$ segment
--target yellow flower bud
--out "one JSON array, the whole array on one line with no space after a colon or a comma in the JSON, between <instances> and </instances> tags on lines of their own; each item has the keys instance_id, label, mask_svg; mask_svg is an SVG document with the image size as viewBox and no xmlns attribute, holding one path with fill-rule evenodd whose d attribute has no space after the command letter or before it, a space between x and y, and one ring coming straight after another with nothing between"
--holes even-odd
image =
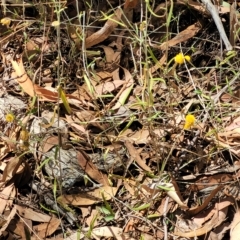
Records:
<instances>
[{"instance_id":1,"label":"yellow flower bud","mask_svg":"<svg viewBox=\"0 0 240 240\"><path fill-rule=\"evenodd\" d=\"M28 141L29 137L29 132L26 130L24 129L20 131L20 140L22 140L24 142Z\"/></svg>"},{"instance_id":2,"label":"yellow flower bud","mask_svg":"<svg viewBox=\"0 0 240 240\"><path fill-rule=\"evenodd\" d=\"M195 122L195 118L194 115L190 114L189 114L185 117L185 121L184 130L188 130L193 126Z\"/></svg>"}]
</instances>

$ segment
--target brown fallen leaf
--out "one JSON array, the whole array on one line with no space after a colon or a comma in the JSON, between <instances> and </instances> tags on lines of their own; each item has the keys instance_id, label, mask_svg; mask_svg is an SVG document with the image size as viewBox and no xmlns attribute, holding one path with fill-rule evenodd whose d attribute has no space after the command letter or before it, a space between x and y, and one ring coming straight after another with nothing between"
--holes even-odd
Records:
<instances>
[{"instance_id":1,"label":"brown fallen leaf","mask_svg":"<svg viewBox=\"0 0 240 240\"><path fill-rule=\"evenodd\" d=\"M20 219L16 217L10 222L10 224L8 226L7 231L13 232L15 234L20 236L22 240L23 239L26 239L26 230L30 234L29 230L30 232L32 228L32 221L24 218Z\"/></svg>"},{"instance_id":2,"label":"brown fallen leaf","mask_svg":"<svg viewBox=\"0 0 240 240\"><path fill-rule=\"evenodd\" d=\"M77 154L78 162L79 164L86 173L89 176L94 180L99 183L103 184L105 186L109 186L110 184L109 182L106 174L104 174L100 171L98 169L92 162L86 154L82 153L79 151Z\"/></svg>"},{"instance_id":3,"label":"brown fallen leaf","mask_svg":"<svg viewBox=\"0 0 240 240\"><path fill-rule=\"evenodd\" d=\"M239 25L238 15L238 11L236 11L236 4L237 3L233 2L230 8L230 35L229 40L233 47L234 46L235 46L237 35L236 37L236 33L238 32L240 26Z\"/></svg>"},{"instance_id":4,"label":"brown fallen leaf","mask_svg":"<svg viewBox=\"0 0 240 240\"><path fill-rule=\"evenodd\" d=\"M103 193L106 200L110 200L116 193L118 189L119 188L107 186L102 186L104 187L101 187L92 191L85 192L76 194L66 195L62 195L57 199L59 203L68 205L77 206L87 206L95 204L104 200L102 198L102 193Z\"/></svg>"},{"instance_id":5,"label":"brown fallen leaf","mask_svg":"<svg viewBox=\"0 0 240 240\"><path fill-rule=\"evenodd\" d=\"M2 185L7 183L10 179L12 179L15 174L19 168L22 162L21 158L19 158L16 156L14 157L12 157L7 164L4 170L2 179L0 181Z\"/></svg>"},{"instance_id":6,"label":"brown fallen leaf","mask_svg":"<svg viewBox=\"0 0 240 240\"><path fill-rule=\"evenodd\" d=\"M16 193L15 187L13 183L7 186L0 192L1 194L1 198L0 211L0 215L3 214L6 207L11 201L10 202L9 198L11 195L14 197L15 197ZM12 195L12 191L14 194L15 195Z\"/></svg>"},{"instance_id":7,"label":"brown fallen leaf","mask_svg":"<svg viewBox=\"0 0 240 240\"><path fill-rule=\"evenodd\" d=\"M98 226L99 226L99 222L100 218L98 219L96 219L96 216L99 215L99 209L96 209L92 208L91 210L91 214L89 214L89 208L88 206L81 206L83 207L79 207L83 214L85 210L85 213L87 213L88 211L88 215L87 216L85 215L86 223L88 226L92 226L93 224L93 227Z\"/></svg>"},{"instance_id":8,"label":"brown fallen leaf","mask_svg":"<svg viewBox=\"0 0 240 240\"><path fill-rule=\"evenodd\" d=\"M126 181L126 178L123 182L123 184L126 189L130 194L132 196L136 196L136 189L137 183L136 181L127 179Z\"/></svg>"},{"instance_id":9,"label":"brown fallen leaf","mask_svg":"<svg viewBox=\"0 0 240 240\"><path fill-rule=\"evenodd\" d=\"M240 233L240 210L238 209L236 209L236 213L234 214L234 218L231 224L231 228L230 233L231 238L229 239L234 240L235 240L239 239Z\"/></svg>"},{"instance_id":10,"label":"brown fallen leaf","mask_svg":"<svg viewBox=\"0 0 240 240\"><path fill-rule=\"evenodd\" d=\"M75 118L76 120L74 121L74 118L73 116L65 115L66 120L69 125L75 129L81 134L88 135L89 131L87 130L86 129L86 124L83 125L83 127L79 121L76 121L77 119Z\"/></svg>"},{"instance_id":11,"label":"brown fallen leaf","mask_svg":"<svg viewBox=\"0 0 240 240\"><path fill-rule=\"evenodd\" d=\"M33 227L34 230L38 236L39 237L44 239L48 236L52 234L56 231L59 226L61 222L61 220L56 218L51 218L50 222L44 223L38 225Z\"/></svg>"},{"instance_id":12,"label":"brown fallen leaf","mask_svg":"<svg viewBox=\"0 0 240 240\"><path fill-rule=\"evenodd\" d=\"M215 186L218 184L222 184L220 185L226 184L229 182L233 181L233 176L234 175L225 173L223 174L220 173L218 174L208 176L204 176L200 178L188 188L190 189L188 190L197 192L202 190L211 186Z\"/></svg>"},{"instance_id":13,"label":"brown fallen leaf","mask_svg":"<svg viewBox=\"0 0 240 240\"><path fill-rule=\"evenodd\" d=\"M39 100L42 101L56 102L60 100L57 92L54 92L39 86L37 84L33 83L31 79L28 76L24 68L22 59L21 58L18 62L13 60L11 60L12 65L15 72L13 73L13 77L15 77L19 84L22 88L28 95L32 97L36 96L39 97ZM66 94L67 99L69 100L81 102L79 99L69 94Z\"/></svg>"},{"instance_id":14,"label":"brown fallen leaf","mask_svg":"<svg viewBox=\"0 0 240 240\"><path fill-rule=\"evenodd\" d=\"M40 222L45 222L49 223L52 218L52 217L46 214L40 213L33 210L29 208L25 208L19 205L15 205L17 211L19 215L25 218L29 219L33 221Z\"/></svg>"},{"instance_id":15,"label":"brown fallen leaf","mask_svg":"<svg viewBox=\"0 0 240 240\"><path fill-rule=\"evenodd\" d=\"M199 228L189 231L181 231L181 229L180 228L176 226L175 228L174 235L185 237L195 237L203 235L211 231L214 227L218 226L220 219L219 211L220 211L232 204L232 201L226 200L225 199L221 201L216 203L215 204L212 208L212 210L214 213L209 221L207 221L205 225ZM205 218L205 216L201 216L204 218ZM204 214L208 214L207 212Z\"/></svg>"},{"instance_id":16,"label":"brown fallen leaf","mask_svg":"<svg viewBox=\"0 0 240 240\"><path fill-rule=\"evenodd\" d=\"M92 237L99 238L97 237L113 238L117 240L123 240L124 238L122 237L123 229L118 227L110 226L103 226L105 227L94 228L91 233L92 233Z\"/></svg>"},{"instance_id":17,"label":"brown fallen leaf","mask_svg":"<svg viewBox=\"0 0 240 240\"><path fill-rule=\"evenodd\" d=\"M15 146L14 143L11 143L12 146L13 144L13 148L10 147L8 143L9 142L4 141L0 141L0 160L4 159L9 153L9 151L10 153L12 149L16 147ZM0 170L1 168L1 164L3 163L0 163Z\"/></svg>"},{"instance_id":18,"label":"brown fallen leaf","mask_svg":"<svg viewBox=\"0 0 240 240\"><path fill-rule=\"evenodd\" d=\"M226 143L230 145L230 146L234 146L239 145L239 139L240 129L239 127L237 128L232 129L234 130L226 131L221 133L217 133L217 139L223 142L224 143Z\"/></svg>"},{"instance_id":19,"label":"brown fallen leaf","mask_svg":"<svg viewBox=\"0 0 240 240\"><path fill-rule=\"evenodd\" d=\"M233 198L231 197L227 197L215 205L215 207L211 209L210 207L209 211L210 209L210 215L213 215L208 218L209 217L205 214L206 212L207 214L208 210L204 211L201 213L193 217L193 221L196 222L200 222L203 226L203 224L208 222L208 220L212 218L212 216L217 215L217 221L213 223L213 227L215 228L220 225L222 224L222 222L226 220L226 218L228 211L230 205L234 205L235 202Z\"/></svg>"},{"instance_id":20,"label":"brown fallen leaf","mask_svg":"<svg viewBox=\"0 0 240 240\"><path fill-rule=\"evenodd\" d=\"M201 28L201 26L199 22L196 23L191 25L187 28L179 33L173 38L166 42L163 43L158 47L162 50L167 50L167 48L174 46L182 42L184 42L193 37L198 33Z\"/></svg>"},{"instance_id":21,"label":"brown fallen leaf","mask_svg":"<svg viewBox=\"0 0 240 240\"><path fill-rule=\"evenodd\" d=\"M219 190L220 190L224 187L221 185L219 186L212 191L211 193L206 199L202 205L192 208L188 210L187 209L187 213L191 216L193 216L197 214L207 207L209 203L212 199L214 197L215 197Z\"/></svg>"},{"instance_id":22,"label":"brown fallen leaf","mask_svg":"<svg viewBox=\"0 0 240 240\"><path fill-rule=\"evenodd\" d=\"M132 9L136 7L139 1L140 0L125 0L124 7L124 9Z\"/></svg>"},{"instance_id":23,"label":"brown fallen leaf","mask_svg":"<svg viewBox=\"0 0 240 240\"><path fill-rule=\"evenodd\" d=\"M114 80L116 81L107 82L97 85L95 88L96 93L100 96L107 93L111 93L113 91L117 89L125 83L125 81L121 80Z\"/></svg>"},{"instance_id":24,"label":"brown fallen leaf","mask_svg":"<svg viewBox=\"0 0 240 240\"><path fill-rule=\"evenodd\" d=\"M39 148L40 149L38 158L41 159L42 155L42 154L46 153L50 150L55 146L59 144L59 140L58 136L50 136L46 138L45 138L43 142L41 144Z\"/></svg>"},{"instance_id":25,"label":"brown fallen leaf","mask_svg":"<svg viewBox=\"0 0 240 240\"><path fill-rule=\"evenodd\" d=\"M240 117L235 118L232 122L231 120L231 123L227 126L226 126L224 130L227 131L231 131L235 129L238 129L239 131L240 125Z\"/></svg>"},{"instance_id":26,"label":"brown fallen leaf","mask_svg":"<svg viewBox=\"0 0 240 240\"><path fill-rule=\"evenodd\" d=\"M81 110L83 111L78 111L74 113L74 117L76 114L76 119L77 117L76 121L89 122L93 120L94 120L95 116L95 112L94 111L86 110Z\"/></svg>"},{"instance_id":27,"label":"brown fallen leaf","mask_svg":"<svg viewBox=\"0 0 240 240\"><path fill-rule=\"evenodd\" d=\"M169 211L174 205L175 203L173 199L169 198L167 202L167 198L166 196L164 199L162 199L161 203L155 213L156 213L160 216L159 217L164 215L166 216ZM165 206L166 204L167 203L167 207Z\"/></svg>"},{"instance_id":28,"label":"brown fallen leaf","mask_svg":"<svg viewBox=\"0 0 240 240\"><path fill-rule=\"evenodd\" d=\"M209 236L209 240L220 240L224 239L224 237L227 231L229 231L231 227L230 225L232 225L228 222L224 222L219 226L215 228L215 229L210 232Z\"/></svg>"},{"instance_id":29,"label":"brown fallen leaf","mask_svg":"<svg viewBox=\"0 0 240 240\"><path fill-rule=\"evenodd\" d=\"M83 85L79 86L77 84L77 90L70 95L84 102L87 101L89 102L87 104L93 108L94 110L95 106L90 103L89 101L96 97L95 96L95 94L93 97L89 91L89 89L87 84L86 81ZM89 79L89 81L92 87L94 88L101 82L107 82L112 80L113 75L114 74L106 71L102 71L92 75Z\"/></svg>"},{"instance_id":30,"label":"brown fallen leaf","mask_svg":"<svg viewBox=\"0 0 240 240\"><path fill-rule=\"evenodd\" d=\"M1 227L0 230L0 236L3 236L3 232L5 231L8 226L10 222L14 217L17 212L16 209L16 207L14 206L11 211L7 218L6 220L5 218L6 222L1 226L0 227Z\"/></svg>"},{"instance_id":31,"label":"brown fallen leaf","mask_svg":"<svg viewBox=\"0 0 240 240\"><path fill-rule=\"evenodd\" d=\"M133 160L134 162L135 160L137 164L144 170L148 172L151 172L151 169L144 163L139 154L130 141L126 141L125 144L126 147L129 153Z\"/></svg>"},{"instance_id":32,"label":"brown fallen leaf","mask_svg":"<svg viewBox=\"0 0 240 240\"><path fill-rule=\"evenodd\" d=\"M179 206L181 208L185 210L189 208L188 207L183 201L181 194L177 185L174 179L172 179L172 183L160 183L162 182L157 183L153 183L149 186L142 184L141 187L143 189L147 192L151 193L151 199L153 199L157 197L162 190L163 189L169 197L173 199Z\"/></svg>"},{"instance_id":33,"label":"brown fallen leaf","mask_svg":"<svg viewBox=\"0 0 240 240\"><path fill-rule=\"evenodd\" d=\"M144 128L139 130L135 132L131 131L133 130L128 129L121 134L118 138L121 140L128 140L136 144L148 144L151 139L151 138L150 134L149 129L146 129ZM160 129L154 129L153 132L160 138L164 136L164 130Z\"/></svg>"},{"instance_id":34,"label":"brown fallen leaf","mask_svg":"<svg viewBox=\"0 0 240 240\"><path fill-rule=\"evenodd\" d=\"M112 64L114 61L113 56L114 58L114 52L113 48L108 46L100 45L99 47L103 48L105 54L105 58L106 64Z\"/></svg>"},{"instance_id":35,"label":"brown fallen leaf","mask_svg":"<svg viewBox=\"0 0 240 240\"><path fill-rule=\"evenodd\" d=\"M22 88L28 95L32 97L40 95L41 97L45 98L50 101L57 101L58 97L58 94L47 90L42 93L41 94L41 90L46 90L41 88L31 81L31 80L26 73L23 64L22 60L21 58L18 62L13 60L11 60L12 65L15 72L16 79Z\"/></svg>"},{"instance_id":36,"label":"brown fallen leaf","mask_svg":"<svg viewBox=\"0 0 240 240\"><path fill-rule=\"evenodd\" d=\"M149 71L152 75L154 73L159 69L163 69L164 67L164 65L167 61L167 54L165 53L161 58L154 66L149 69Z\"/></svg>"},{"instance_id":37,"label":"brown fallen leaf","mask_svg":"<svg viewBox=\"0 0 240 240\"><path fill-rule=\"evenodd\" d=\"M114 15L110 18L107 21L101 29L93 34L85 40L85 47L88 48L89 48L97 44L102 42L109 37L113 30L118 26L118 21L119 23L121 19L122 11L119 7L114 13Z\"/></svg>"},{"instance_id":38,"label":"brown fallen leaf","mask_svg":"<svg viewBox=\"0 0 240 240\"><path fill-rule=\"evenodd\" d=\"M210 15L208 11L206 9L201 3L193 1L194 0L177 0L177 3L183 4L196 10L203 14L207 14Z\"/></svg>"}]
</instances>

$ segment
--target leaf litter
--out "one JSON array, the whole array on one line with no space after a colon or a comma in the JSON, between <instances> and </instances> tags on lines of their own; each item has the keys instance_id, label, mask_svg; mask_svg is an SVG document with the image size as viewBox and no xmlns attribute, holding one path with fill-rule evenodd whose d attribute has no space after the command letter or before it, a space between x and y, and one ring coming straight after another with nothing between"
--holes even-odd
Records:
<instances>
[{"instance_id":1,"label":"leaf litter","mask_svg":"<svg viewBox=\"0 0 240 240\"><path fill-rule=\"evenodd\" d=\"M238 106L239 92L237 82L239 67L238 54L238 5L224 2L213 7L191 1L170 1L166 3L145 1L142 5L139 0L117 2L75 3L67 2L58 13L52 4L46 5L47 13L43 11L43 2L31 7L34 15L28 16L29 4L24 7L26 13L22 15L23 5L5 4L1 17L1 50L0 73L2 77L1 85L0 112L1 129L0 154L1 164L0 195L1 199L0 234L4 239L149 239L207 239L237 239L239 230L238 223L238 206L240 198L239 183L239 115ZM235 47L234 51L221 51L220 36L224 42L223 48L230 50ZM230 29L229 44L224 29Z\"/></svg>"}]
</instances>

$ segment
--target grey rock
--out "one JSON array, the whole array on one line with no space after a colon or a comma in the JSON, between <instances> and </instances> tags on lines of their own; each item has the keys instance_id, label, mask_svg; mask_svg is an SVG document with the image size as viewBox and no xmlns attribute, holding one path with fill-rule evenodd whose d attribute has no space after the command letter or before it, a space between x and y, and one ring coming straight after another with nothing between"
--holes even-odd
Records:
<instances>
[{"instance_id":1,"label":"grey rock","mask_svg":"<svg viewBox=\"0 0 240 240\"><path fill-rule=\"evenodd\" d=\"M53 147L52 149L43 155L42 161L46 162L45 163L44 166L45 170L49 177L53 179L56 178L63 188L67 188L72 186L77 182L83 180L83 177L84 173L78 162L77 157L77 153L75 149L71 149L65 150L58 147Z\"/></svg>"}]
</instances>

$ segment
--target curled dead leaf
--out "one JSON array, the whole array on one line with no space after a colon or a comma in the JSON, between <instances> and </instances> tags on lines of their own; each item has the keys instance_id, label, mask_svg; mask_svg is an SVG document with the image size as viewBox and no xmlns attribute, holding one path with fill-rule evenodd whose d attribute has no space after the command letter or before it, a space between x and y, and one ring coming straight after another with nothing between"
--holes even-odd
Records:
<instances>
[{"instance_id":1,"label":"curled dead leaf","mask_svg":"<svg viewBox=\"0 0 240 240\"><path fill-rule=\"evenodd\" d=\"M112 32L118 25L118 21L120 21L122 13L122 11L119 7L119 9L117 9L112 17L107 20L107 21L101 29L93 34L85 40L85 44L86 48L89 48L97 44L102 42L109 37Z\"/></svg>"},{"instance_id":2,"label":"curled dead leaf","mask_svg":"<svg viewBox=\"0 0 240 240\"><path fill-rule=\"evenodd\" d=\"M44 101L55 102L59 101L59 96L58 92L54 92L39 86L37 84L33 83L26 73L25 69L24 68L22 59L21 58L18 62L13 60L11 60L12 65L14 70L15 70L15 73L13 73L13 77L15 77L19 84L22 88L29 96L33 97L37 96L38 97L40 101ZM74 104L76 101L81 104L81 101L77 98L71 95L67 94L66 93L67 101L72 100Z\"/></svg>"},{"instance_id":3,"label":"curled dead leaf","mask_svg":"<svg viewBox=\"0 0 240 240\"><path fill-rule=\"evenodd\" d=\"M196 23L191 25L187 28L179 33L178 35L166 42L162 43L160 47L158 47L162 50L166 50L169 47L175 46L177 44L184 42L193 37L198 33L201 28L201 26L198 22Z\"/></svg>"}]
</instances>

